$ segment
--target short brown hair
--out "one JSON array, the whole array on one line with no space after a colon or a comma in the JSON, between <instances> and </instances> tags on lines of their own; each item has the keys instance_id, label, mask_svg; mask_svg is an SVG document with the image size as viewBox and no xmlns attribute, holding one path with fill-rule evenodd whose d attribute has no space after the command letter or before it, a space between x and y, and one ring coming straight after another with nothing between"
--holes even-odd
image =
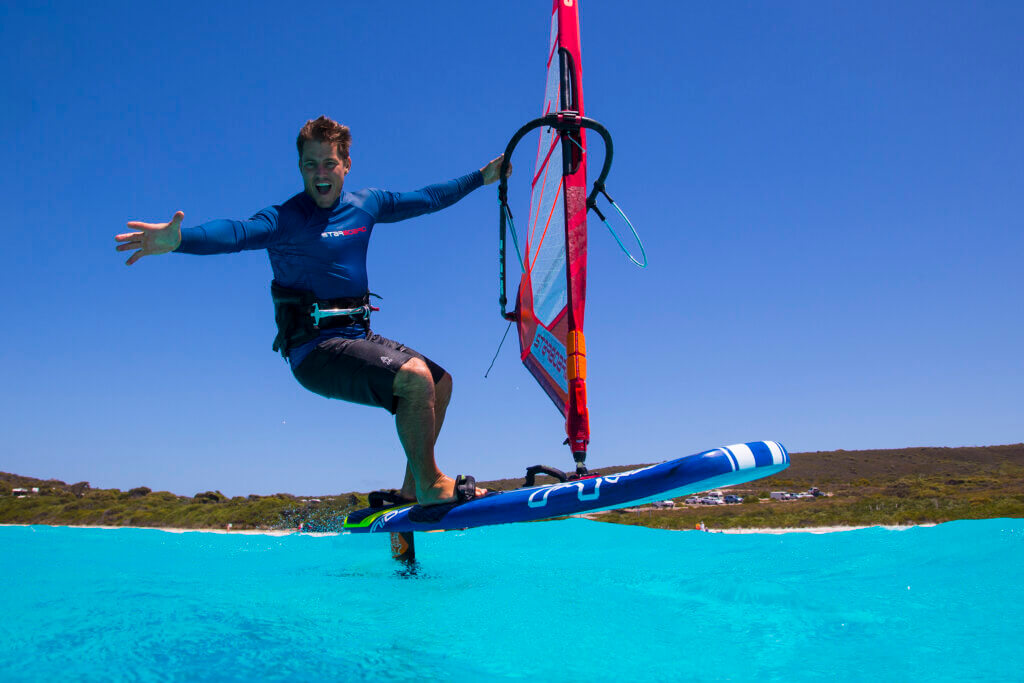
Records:
<instances>
[{"instance_id":1,"label":"short brown hair","mask_svg":"<svg viewBox=\"0 0 1024 683\"><path fill-rule=\"evenodd\" d=\"M318 119L307 121L300 131L297 140L297 146L300 159L302 154L304 145L307 141L313 141L333 143L340 157L346 161L349 157L349 149L351 142L351 136L349 128L325 116L321 115Z\"/></svg>"}]
</instances>

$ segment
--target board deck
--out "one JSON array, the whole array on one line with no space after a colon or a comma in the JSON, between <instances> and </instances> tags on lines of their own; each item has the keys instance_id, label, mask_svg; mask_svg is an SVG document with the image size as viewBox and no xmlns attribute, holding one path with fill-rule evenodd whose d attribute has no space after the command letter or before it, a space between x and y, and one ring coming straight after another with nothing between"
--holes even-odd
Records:
<instances>
[{"instance_id":1,"label":"board deck","mask_svg":"<svg viewBox=\"0 0 1024 683\"><path fill-rule=\"evenodd\" d=\"M353 512L344 519L344 532L359 533L400 532L462 529L481 526L531 521L631 506L739 484L771 475L789 466L789 454L782 445L773 441L759 441L727 446L616 474L495 493L467 502L430 506L408 505L385 508L367 508Z\"/></svg>"}]
</instances>

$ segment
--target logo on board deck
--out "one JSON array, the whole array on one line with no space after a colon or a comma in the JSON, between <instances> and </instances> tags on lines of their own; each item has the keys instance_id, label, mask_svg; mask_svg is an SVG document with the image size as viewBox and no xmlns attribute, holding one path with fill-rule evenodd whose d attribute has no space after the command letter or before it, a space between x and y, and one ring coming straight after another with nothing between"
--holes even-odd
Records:
<instances>
[{"instance_id":1,"label":"logo on board deck","mask_svg":"<svg viewBox=\"0 0 1024 683\"><path fill-rule=\"evenodd\" d=\"M599 500L602 483L606 485L613 485L623 478L651 469L654 465L614 475L563 483L538 489L531 493L527 501L529 507L537 508L546 506L549 496L554 492L564 489L576 488L578 500L582 502Z\"/></svg>"},{"instance_id":2,"label":"logo on board deck","mask_svg":"<svg viewBox=\"0 0 1024 683\"><path fill-rule=\"evenodd\" d=\"M389 357L385 356L381 356L380 359L385 365L390 366L390 365L393 361L393 359Z\"/></svg>"},{"instance_id":3,"label":"logo on board deck","mask_svg":"<svg viewBox=\"0 0 1024 683\"><path fill-rule=\"evenodd\" d=\"M359 226L361 227L345 230L329 231L323 232L321 236L325 238L329 237L350 236L368 231L366 226Z\"/></svg>"},{"instance_id":4,"label":"logo on board deck","mask_svg":"<svg viewBox=\"0 0 1024 683\"><path fill-rule=\"evenodd\" d=\"M396 509L387 512L376 520L375 520L371 526L370 531L373 532L380 530L396 515L402 510Z\"/></svg>"}]
</instances>

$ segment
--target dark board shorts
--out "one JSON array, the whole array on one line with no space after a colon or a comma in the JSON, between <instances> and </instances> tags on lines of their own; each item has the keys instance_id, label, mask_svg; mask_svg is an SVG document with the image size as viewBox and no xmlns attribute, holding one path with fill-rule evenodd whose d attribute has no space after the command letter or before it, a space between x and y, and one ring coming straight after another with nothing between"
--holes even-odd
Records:
<instances>
[{"instance_id":1,"label":"dark board shorts","mask_svg":"<svg viewBox=\"0 0 1024 683\"><path fill-rule=\"evenodd\" d=\"M294 376L306 389L325 397L384 408L394 415L398 401L393 392L393 381L400 367L412 358L418 358L426 363L436 385L446 373L444 369L418 352L397 342L372 333L366 338L351 339L336 337L319 342L293 371Z\"/></svg>"}]
</instances>

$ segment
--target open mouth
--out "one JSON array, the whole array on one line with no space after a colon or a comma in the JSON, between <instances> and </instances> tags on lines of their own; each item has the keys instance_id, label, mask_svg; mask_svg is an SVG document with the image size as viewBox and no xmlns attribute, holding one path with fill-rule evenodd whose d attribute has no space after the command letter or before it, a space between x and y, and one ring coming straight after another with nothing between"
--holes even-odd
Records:
<instances>
[{"instance_id":1,"label":"open mouth","mask_svg":"<svg viewBox=\"0 0 1024 683\"><path fill-rule=\"evenodd\" d=\"M321 195L326 195L330 192L331 188L331 183L316 183L314 187L317 193Z\"/></svg>"}]
</instances>

